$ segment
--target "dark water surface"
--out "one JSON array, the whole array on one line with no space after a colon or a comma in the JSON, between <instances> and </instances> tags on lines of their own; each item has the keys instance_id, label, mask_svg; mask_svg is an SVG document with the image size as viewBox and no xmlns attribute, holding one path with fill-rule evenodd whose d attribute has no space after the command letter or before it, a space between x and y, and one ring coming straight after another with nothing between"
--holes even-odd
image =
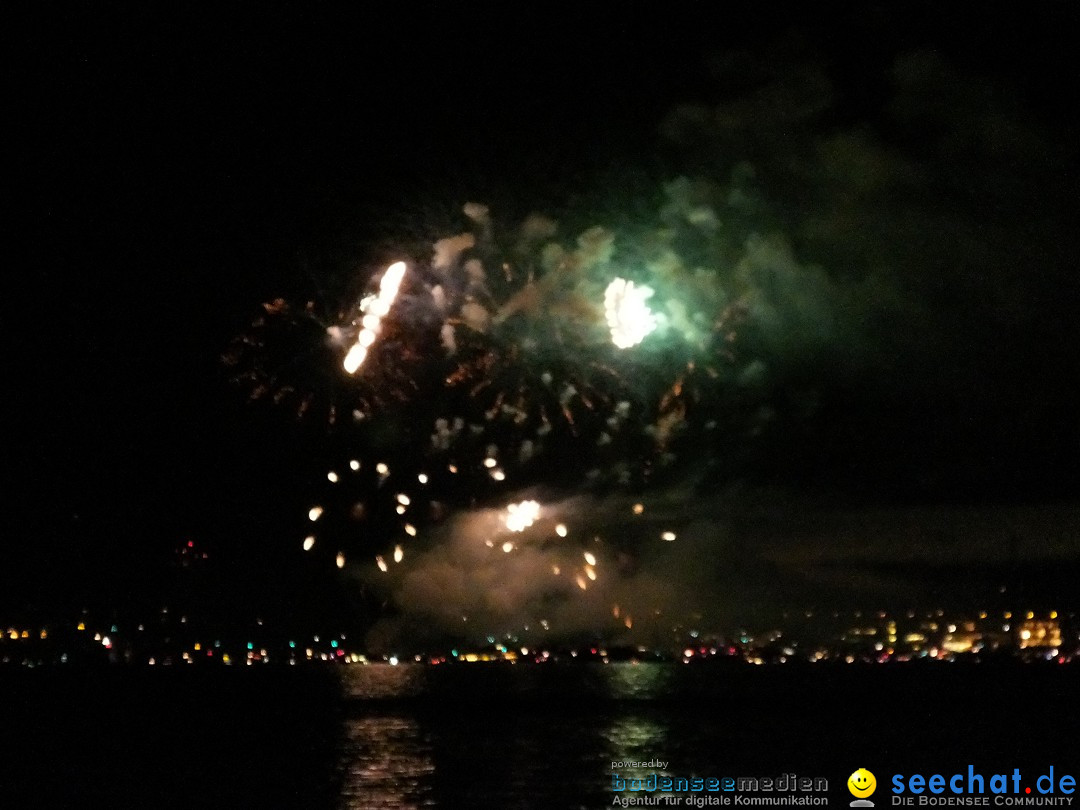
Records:
<instances>
[{"instance_id":1,"label":"dark water surface","mask_svg":"<svg viewBox=\"0 0 1080 810\"><path fill-rule=\"evenodd\" d=\"M1080 674L1075 667L963 666L831 668L793 666L734 670L665 664L511 666L495 664L430 667L383 665L295 669L23 670L0 673L0 786L4 806L416 808L569 808L610 806L613 761L663 759L675 776L760 776L786 773L829 778L829 805L847 807L846 778L856 767L867 767L879 777L878 807L889 806L888 779L895 773L956 773L970 765L987 774L1018 769L1032 779L1054 765L1058 774L1080 772Z\"/></svg>"}]
</instances>

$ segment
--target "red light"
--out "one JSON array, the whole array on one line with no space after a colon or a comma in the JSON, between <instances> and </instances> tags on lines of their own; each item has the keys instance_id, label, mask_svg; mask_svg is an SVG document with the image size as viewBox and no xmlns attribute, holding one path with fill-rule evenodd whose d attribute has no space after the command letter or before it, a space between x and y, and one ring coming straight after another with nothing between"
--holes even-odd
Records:
<instances>
[{"instance_id":1,"label":"red light","mask_svg":"<svg viewBox=\"0 0 1080 810\"><path fill-rule=\"evenodd\" d=\"M189 548L193 548L194 544L192 540L191 542L190 539L187 543L187 547Z\"/></svg>"}]
</instances>

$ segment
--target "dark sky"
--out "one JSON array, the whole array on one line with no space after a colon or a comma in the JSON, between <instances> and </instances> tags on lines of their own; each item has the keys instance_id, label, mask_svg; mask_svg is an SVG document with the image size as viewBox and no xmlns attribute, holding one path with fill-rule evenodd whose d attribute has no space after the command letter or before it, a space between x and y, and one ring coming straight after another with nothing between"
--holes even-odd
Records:
<instances>
[{"instance_id":1,"label":"dark sky","mask_svg":"<svg viewBox=\"0 0 1080 810\"><path fill-rule=\"evenodd\" d=\"M1076 496L1077 474L1076 184L1080 71L1072 53L1079 15L1071 4L911 4L901 12L852 3L820 16L798 4L752 4L734 11L705 2L643 13L612 3L571 11L534 5L515 8L431 2L336 16L305 10L247 6L207 15L77 7L8 17L7 212L10 243L4 313L9 413L0 605L78 603L120 590L153 593L177 542L195 536L230 570L264 581L292 563L275 537L285 516L303 507L304 436L284 437L273 417L247 409L219 366L219 354L265 299L310 295L318 280L403 234L414 240L433 235L470 199L515 216L628 198L641 202L678 174L726 178L740 159L754 164L772 219L803 261L826 267L844 296L864 282L864 296L882 295L881 272L920 309L897 309L847 377L836 363L815 419L781 432L747 464L772 481L783 467L792 486L847 490L872 480L862 498L961 501L1052 500ZM686 104L728 112L723 132L687 114Z\"/></svg>"}]
</instances>

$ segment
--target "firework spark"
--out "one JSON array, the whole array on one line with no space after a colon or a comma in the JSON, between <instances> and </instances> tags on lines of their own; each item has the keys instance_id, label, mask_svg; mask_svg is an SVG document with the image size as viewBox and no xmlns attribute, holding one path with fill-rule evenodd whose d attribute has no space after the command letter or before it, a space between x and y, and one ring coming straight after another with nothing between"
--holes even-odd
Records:
<instances>
[{"instance_id":1,"label":"firework spark","mask_svg":"<svg viewBox=\"0 0 1080 810\"><path fill-rule=\"evenodd\" d=\"M519 503L511 504L507 507L507 513L505 519L506 527L511 531L519 533L533 525L540 515L541 508L539 503L534 500L527 500Z\"/></svg>"},{"instance_id":2,"label":"firework spark","mask_svg":"<svg viewBox=\"0 0 1080 810\"><path fill-rule=\"evenodd\" d=\"M612 343L620 349L627 349L637 345L657 328L657 319L645 302L655 293L652 289L644 286L638 287L633 282L617 277L607 287L604 298L604 305L606 320L610 330Z\"/></svg>"},{"instance_id":3,"label":"firework spark","mask_svg":"<svg viewBox=\"0 0 1080 810\"><path fill-rule=\"evenodd\" d=\"M376 296L365 299L360 308L365 313L361 321L362 327L357 335L356 342L348 351L343 362L343 367L348 374L353 375L357 372L366 359L370 348L374 343L380 333L383 319L389 312L397 296L406 268L405 263L399 261L389 266L381 278L379 292Z\"/></svg>"}]
</instances>

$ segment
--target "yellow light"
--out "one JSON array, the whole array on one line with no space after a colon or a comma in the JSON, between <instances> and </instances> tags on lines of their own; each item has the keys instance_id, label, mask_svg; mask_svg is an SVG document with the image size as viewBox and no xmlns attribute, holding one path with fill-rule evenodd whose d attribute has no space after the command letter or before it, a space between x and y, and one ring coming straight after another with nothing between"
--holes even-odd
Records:
<instances>
[{"instance_id":1,"label":"yellow light","mask_svg":"<svg viewBox=\"0 0 1080 810\"><path fill-rule=\"evenodd\" d=\"M637 503L633 505L632 511L633 509L633 514L637 515L641 515L644 511L644 507L642 503Z\"/></svg>"},{"instance_id":2,"label":"yellow light","mask_svg":"<svg viewBox=\"0 0 1080 810\"><path fill-rule=\"evenodd\" d=\"M201 651L202 647L201 643L197 641L194 645L194 650L197 651Z\"/></svg>"},{"instance_id":3,"label":"yellow light","mask_svg":"<svg viewBox=\"0 0 1080 810\"><path fill-rule=\"evenodd\" d=\"M308 513L309 520L313 522L319 519L323 512L323 508L320 506L315 506L308 510L310 511Z\"/></svg>"},{"instance_id":4,"label":"yellow light","mask_svg":"<svg viewBox=\"0 0 1080 810\"><path fill-rule=\"evenodd\" d=\"M80 631L85 631L86 627L84 622L80 621L77 626L77 630Z\"/></svg>"},{"instance_id":5,"label":"yellow light","mask_svg":"<svg viewBox=\"0 0 1080 810\"><path fill-rule=\"evenodd\" d=\"M567 528L565 524L560 523L555 527L555 531L557 535L561 538L565 538L567 536L568 532Z\"/></svg>"},{"instance_id":6,"label":"yellow light","mask_svg":"<svg viewBox=\"0 0 1080 810\"><path fill-rule=\"evenodd\" d=\"M336 566L340 569L344 568L345 562L345 557L343 553L339 552L336 557Z\"/></svg>"},{"instance_id":7,"label":"yellow light","mask_svg":"<svg viewBox=\"0 0 1080 810\"><path fill-rule=\"evenodd\" d=\"M405 270L404 262L397 262L387 268L380 281L380 287L378 295L364 300L361 306L367 312L362 320L363 328L357 338L357 343L351 347L344 360L343 364L347 373L353 374L360 368L367 356L367 349L374 343L381 324L381 320L389 311L398 292Z\"/></svg>"},{"instance_id":8,"label":"yellow light","mask_svg":"<svg viewBox=\"0 0 1080 810\"><path fill-rule=\"evenodd\" d=\"M540 517L540 504L534 500L528 500L508 505L505 521L507 528L514 532L521 532L532 525Z\"/></svg>"},{"instance_id":9,"label":"yellow light","mask_svg":"<svg viewBox=\"0 0 1080 810\"><path fill-rule=\"evenodd\" d=\"M507 541L502 544L502 548L503 552L508 553L512 551L514 547L513 543Z\"/></svg>"},{"instance_id":10,"label":"yellow light","mask_svg":"<svg viewBox=\"0 0 1080 810\"><path fill-rule=\"evenodd\" d=\"M367 349L358 343L350 348L343 362L344 370L351 375L356 373L366 358L367 354Z\"/></svg>"}]
</instances>

